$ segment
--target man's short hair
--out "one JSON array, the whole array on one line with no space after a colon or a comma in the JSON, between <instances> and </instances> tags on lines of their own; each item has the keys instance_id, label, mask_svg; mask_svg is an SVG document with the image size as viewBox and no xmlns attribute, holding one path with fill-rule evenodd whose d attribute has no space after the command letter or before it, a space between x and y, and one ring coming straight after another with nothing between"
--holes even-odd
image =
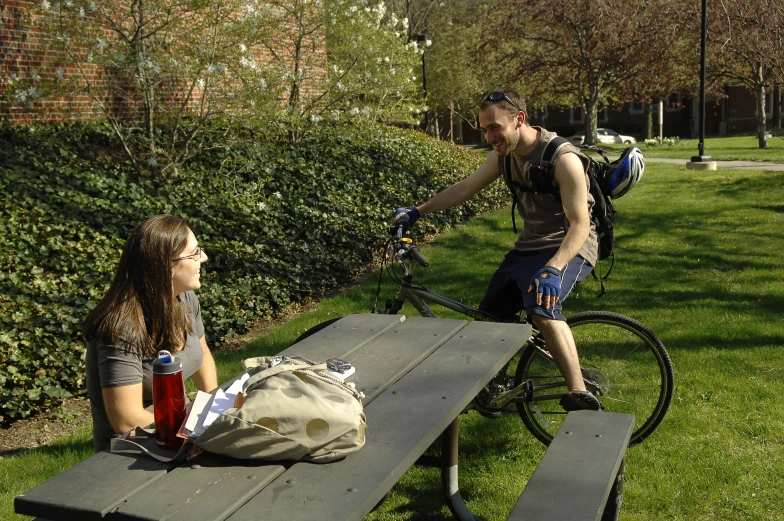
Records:
<instances>
[{"instance_id":1,"label":"man's short hair","mask_svg":"<svg viewBox=\"0 0 784 521\"><path fill-rule=\"evenodd\" d=\"M507 113L512 119L517 118L518 110L527 113L527 110L524 98L516 91L509 89L502 89L488 92L483 96L481 105L480 106L480 111L486 110L493 105L500 105L503 111ZM489 99L490 93L501 93L511 100L518 107L513 106L508 100L502 98L501 100L496 101Z\"/></svg>"}]
</instances>

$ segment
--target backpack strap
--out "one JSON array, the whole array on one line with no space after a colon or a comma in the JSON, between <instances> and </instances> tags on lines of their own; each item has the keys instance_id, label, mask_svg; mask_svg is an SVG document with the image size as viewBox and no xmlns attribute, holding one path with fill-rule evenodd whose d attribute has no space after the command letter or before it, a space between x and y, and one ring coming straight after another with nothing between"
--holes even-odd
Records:
<instances>
[{"instance_id":1,"label":"backpack strap","mask_svg":"<svg viewBox=\"0 0 784 521\"><path fill-rule=\"evenodd\" d=\"M189 460L201 454L202 449L192 444L191 440L185 440L183 444L177 452L167 451L158 447L155 441L155 433L154 429L148 429L140 427L136 427L130 431L123 434L119 437L110 439L110 452L115 453L131 452L136 454L141 453L159 461L165 463L178 463L185 460Z\"/></svg>"},{"instance_id":2,"label":"backpack strap","mask_svg":"<svg viewBox=\"0 0 784 521\"><path fill-rule=\"evenodd\" d=\"M600 276L596 276L596 270L598 266L591 270L591 273L594 279L600 282L600 292L595 296L600 299L607 292L604 285L604 281L608 279L611 273L614 266L615 261L615 257L614 253L607 258L611 259L610 267L607 270L604 275Z\"/></svg>"},{"instance_id":3,"label":"backpack strap","mask_svg":"<svg viewBox=\"0 0 784 521\"><path fill-rule=\"evenodd\" d=\"M569 143L568 139L560 136L556 136L548 142L548 143L543 154L542 161L539 165L547 169L551 168L552 159L556 152L564 145Z\"/></svg>"},{"instance_id":4,"label":"backpack strap","mask_svg":"<svg viewBox=\"0 0 784 521\"><path fill-rule=\"evenodd\" d=\"M511 156L506 155L498 158L498 166L502 173L505 182L512 196L511 216L512 218L513 230L516 234L518 231L516 225L516 212L515 212L518 201L516 187L523 191L528 190L522 184L514 182L511 177Z\"/></svg>"},{"instance_id":5,"label":"backpack strap","mask_svg":"<svg viewBox=\"0 0 784 521\"><path fill-rule=\"evenodd\" d=\"M511 212L514 233L517 233L516 220L516 207L518 203L517 191L550 194L560 201L560 194L554 183L554 175L552 167L552 159L558 150L570 141L563 137L557 136L548 142L543 153L541 162L535 165L531 165L530 176L533 181L533 186L528 186L513 180L511 176L512 165L510 154L498 158L498 166L502 173L505 182L512 195L513 200Z\"/></svg>"}]
</instances>

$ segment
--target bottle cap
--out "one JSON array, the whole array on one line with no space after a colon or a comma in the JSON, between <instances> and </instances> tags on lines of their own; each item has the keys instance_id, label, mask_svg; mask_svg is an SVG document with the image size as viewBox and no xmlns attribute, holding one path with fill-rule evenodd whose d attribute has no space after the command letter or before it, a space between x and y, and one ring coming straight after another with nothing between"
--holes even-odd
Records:
<instances>
[{"instance_id":1,"label":"bottle cap","mask_svg":"<svg viewBox=\"0 0 784 521\"><path fill-rule=\"evenodd\" d=\"M153 374L174 374L182 371L182 361L179 357L173 356L168 350L162 350L158 352L158 357L153 362Z\"/></svg>"}]
</instances>

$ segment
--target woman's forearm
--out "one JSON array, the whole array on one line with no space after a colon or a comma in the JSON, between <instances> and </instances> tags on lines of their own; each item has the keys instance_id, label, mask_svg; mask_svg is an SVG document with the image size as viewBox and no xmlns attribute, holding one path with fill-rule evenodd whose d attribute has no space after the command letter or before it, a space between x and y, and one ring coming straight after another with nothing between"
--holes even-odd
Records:
<instances>
[{"instance_id":1,"label":"woman's forearm","mask_svg":"<svg viewBox=\"0 0 784 521\"><path fill-rule=\"evenodd\" d=\"M199 368L191 377L198 389L205 392L209 392L218 387L216 366L210 351L206 343L205 337L200 338L203 351L203 360L201 365Z\"/></svg>"}]
</instances>

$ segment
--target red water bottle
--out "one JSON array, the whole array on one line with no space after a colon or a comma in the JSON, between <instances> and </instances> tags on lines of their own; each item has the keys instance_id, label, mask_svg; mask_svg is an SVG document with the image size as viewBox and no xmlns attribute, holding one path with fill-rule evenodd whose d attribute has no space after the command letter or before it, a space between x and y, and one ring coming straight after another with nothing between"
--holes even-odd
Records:
<instances>
[{"instance_id":1,"label":"red water bottle","mask_svg":"<svg viewBox=\"0 0 784 521\"><path fill-rule=\"evenodd\" d=\"M182 375L182 359L172 356L169 351L161 350L158 354L158 358L153 361L153 399L155 430L155 434L158 445L168 449L180 447L183 442L182 438L177 437L177 433L185 417L186 410L185 405L185 390Z\"/></svg>"}]
</instances>

